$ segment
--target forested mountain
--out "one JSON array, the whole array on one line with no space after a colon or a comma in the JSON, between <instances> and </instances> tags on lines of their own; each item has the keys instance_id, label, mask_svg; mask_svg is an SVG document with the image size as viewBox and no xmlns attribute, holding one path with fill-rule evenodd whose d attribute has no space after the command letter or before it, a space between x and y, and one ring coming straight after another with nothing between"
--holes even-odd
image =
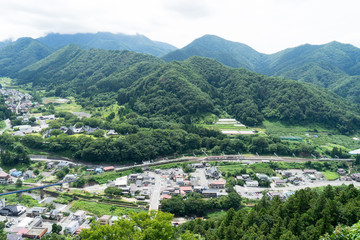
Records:
<instances>
[{"instance_id":1,"label":"forested mountain","mask_svg":"<svg viewBox=\"0 0 360 240\"><path fill-rule=\"evenodd\" d=\"M0 76L9 77L13 76L16 72L27 66L32 64L51 54L51 52L49 48L36 40L29 38L21 38L16 41L8 44L2 48L0 48Z\"/></svg>"},{"instance_id":2,"label":"forested mountain","mask_svg":"<svg viewBox=\"0 0 360 240\"><path fill-rule=\"evenodd\" d=\"M104 32L97 33L89 33L67 34L61 34L55 33L49 34L44 37L38 38L39 41L53 49L57 50L67 45L71 44L75 44L84 48L96 48L110 50L127 50L154 55L155 56L162 56L172 51L176 50L176 47L166 43L154 41L151 40L145 36L140 34L134 35L116 34Z\"/></svg>"},{"instance_id":3,"label":"forested mountain","mask_svg":"<svg viewBox=\"0 0 360 240\"><path fill-rule=\"evenodd\" d=\"M44 59L22 70L17 76L19 83L25 83L32 82L34 86L44 87L58 96L76 95L79 102L84 106L100 106L107 103L105 98L113 98L114 94L118 94L118 102L147 117L156 116L161 116L186 122L189 116L213 113L218 115L224 111L234 116L239 120L249 125L260 125L264 119L272 119L292 123L321 123L345 133L351 132L360 126L359 111L339 97L327 91L315 88L305 83L268 77L241 69L235 69L227 67L209 58L194 57L182 62L165 63L161 59L151 56L128 51L104 50L95 49L87 50L71 45L56 52Z\"/></svg>"},{"instance_id":4,"label":"forested mountain","mask_svg":"<svg viewBox=\"0 0 360 240\"><path fill-rule=\"evenodd\" d=\"M264 68L261 72L268 75L279 76L286 78L313 83L321 87L328 88L343 97L348 98L354 102L360 103L360 99L358 98L360 91L360 84L359 80L360 70L360 49L348 44L343 44L336 42L332 42L324 45L305 45L290 49L289 49L270 55L267 61L267 68Z\"/></svg>"},{"instance_id":5,"label":"forested mountain","mask_svg":"<svg viewBox=\"0 0 360 240\"><path fill-rule=\"evenodd\" d=\"M235 68L243 67L252 70L256 70L260 64L261 65L264 60L262 59L267 56L260 53L245 44L233 42L229 41L213 35L207 35L195 40L191 43L182 49L176 50L162 57L165 61L169 62L174 60L181 61L185 60L193 56L199 56L212 58L228 66Z\"/></svg>"},{"instance_id":6,"label":"forested mountain","mask_svg":"<svg viewBox=\"0 0 360 240\"><path fill-rule=\"evenodd\" d=\"M356 103L360 103L358 96L360 92L360 84L358 75L360 75L360 49L349 44L345 44L334 42L322 45L313 45L307 44L293 48L288 49L272 54L263 54L258 52L244 44L232 42L215 36L205 35L183 48L167 54L162 58L166 61L170 61L177 60L182 61L192 56L200 56L212 58L228 66L236 68L243 67L256 72L271 76L275 76L312 83L318 86L328 88L343 97L347 98Z\"/></svg>"}]
</instances>

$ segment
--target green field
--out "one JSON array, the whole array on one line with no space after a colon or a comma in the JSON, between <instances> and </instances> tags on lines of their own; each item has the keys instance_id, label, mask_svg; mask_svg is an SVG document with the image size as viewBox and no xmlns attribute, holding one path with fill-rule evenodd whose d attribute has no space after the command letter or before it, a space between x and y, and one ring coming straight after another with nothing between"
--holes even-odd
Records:
<instances>
[{"instance_id":1,"label":"green field","mask_svg":"<svg viewBox=\"0 0 360 240\"><path fill-rule=\"evenodd\" d=\"M27 207L38 207L42 205L38 203L38 201L29 196L23 194L20 200L17 194L11 194L13 195L8 195L4 196L5 200L7 205L15 205L20 204Z\"/></svg>"},{"instance_id":2,"label":"green field","mask_svg":"<svg viewBox=\"0 0 360 240\"><path fill-rule=\"evenodd\" d=\"M64 112L68 111L69 112L86 112L80 105L76 104L75 99L73 97L69 97L70 102L66 103L56 103L54 104L56 112L57 111Z\"/></svg>"},{"instance_id":3,"label":"green field","mask_svg":"<svg viewBox=\"0 0 360 240\"><path fill-rule=\"evenodd\" d=\"M1 77L0 80L0 85L1 83L2 87L6 87L6 88L11 86L11 79L7 77Z\"/></svg>"},{"instance_id":4,"label":"green field","mask_svg":"<svg viewBox=\"0 0 360 240\"><path fill-rule=\"evenodd\" d=\"M221 218L226 216L227 212L223 210L219 211L218 211L206 214L206 218L208 219L209 218Z\"/></svg>"},{"instance_id":5,"label":"green field","mask_svg":"<svg viewBox=\"0 0 360 240\"><path fill-rule=\"evenodd\" d=\"M353 136L354 137L360 136L360 134L356 134L352 136L339 135L338 133L332 130L329 130L319 125L314 124L312 125L298 126L290 125L286 125L279 122L273 122L265 121L264 125L266 129L266 133L270 135L275 137L288 136L298 136L304 139L302 141L318 147L323 152L330 150L334 147L342 148L344 151L348 151L360 148L360 141L353 140Z\"/></svg>"},{"instance_id":6,"label":"green field","mask_svg":"<svg viewBox=\"0 0 360 240\"><path fill-rule=\"evenodd\" d=\"M338 173L337 172L333 172L328 171L324 172L323 172L325 179L329 181L335 180L339 178L340 177Z\"/></svg>"},{"instance_id":7,"label":"green field","mask_svg":"<svg viewBox=\"0 0 360 240\"><path fill-rule=\"evenodd\" d=\"M114 205L105 204L94 202L90 202L84 201L80 201L73 202L75 203L71 206L70 210L75 212L77 210L83 210L89 213L90 214L100 217L103 215L115 215L117 216L128 215L134 212L144 212L143 210L137 209L127 208L114 206Z\"/></svg>"}]
</instances>

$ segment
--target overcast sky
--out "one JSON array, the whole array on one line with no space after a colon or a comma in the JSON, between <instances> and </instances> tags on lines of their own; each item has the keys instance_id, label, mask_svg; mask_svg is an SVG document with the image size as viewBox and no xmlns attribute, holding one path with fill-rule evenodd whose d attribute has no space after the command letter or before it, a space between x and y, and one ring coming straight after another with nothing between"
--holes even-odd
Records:
<instances>
[{"instance_id":1,"label":"overcast sky","mask_svg":"<svg viewBox=\"0 0 360 240\"><path fill-rule=\"evenodd\" d=\"M25 36L39 37L51 32L62 33L94 32L105 31L116 33L142 34L153 40L166 42L180 48L188 44L195 39L206 34L213 34L232 41L244 43L263 53L272 53L286 48L300 45L305 43L316 44L322 44L336 40L345 43L349 43L360 47L360 33L359 29L360 17L360 0L354 0L194 0L0 0L0 41L7 39L14 39Z\"/></svg>"}]
</instances>

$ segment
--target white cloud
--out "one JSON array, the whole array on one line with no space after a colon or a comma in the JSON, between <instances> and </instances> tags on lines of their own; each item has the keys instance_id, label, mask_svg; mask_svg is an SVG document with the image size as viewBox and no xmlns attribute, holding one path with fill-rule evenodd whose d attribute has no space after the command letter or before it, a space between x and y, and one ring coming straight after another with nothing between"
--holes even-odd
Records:
<instances>
[{"instance_id":1,"label":"white cloud","mask_svg":"<svg viewBox=\"0 0 360 240\"><path fill-rule=\"evenodd\" d=\"M245 43L259 51L270 53L286 48L306 43L317 44L329 42L334 40L359 45L360 39L360 34L357 30L357 24L360 19L360 3L356 0L256 0L151 0L134 0L130 1L102 0L0 0L0 40L25 36L38 37L50 32L68 33L105 31L130 34L141 33L155 40L167 42L181 48L196 38L206 34L214 34L230 40Z\"/></svg>"}]
</instances>

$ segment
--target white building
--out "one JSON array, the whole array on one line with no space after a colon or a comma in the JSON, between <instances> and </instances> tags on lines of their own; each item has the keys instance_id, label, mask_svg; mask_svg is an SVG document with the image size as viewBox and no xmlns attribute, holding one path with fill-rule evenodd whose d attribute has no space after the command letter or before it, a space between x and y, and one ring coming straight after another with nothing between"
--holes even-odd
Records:
<instances>
[{"instance_id":1,"label":"white building","mask_svg":"<svg viewBox=\"0 0 360 240\"><path fill-rule=\"evenodd\" d=\"M65 227L64 231L66 231L72 235L74 234L79 227L80 226L78 221L72 221Z\"/></svg>"},{"instance_id":2,"label":"white building","mask_svg":"<svg viewBox=\"0 0 360 240\"><path fill-rule=\"evenodd\" d=\"M258 181L254 180L250 180L246 181L246 186L249 187L258 187L259 185Z\"/></svg>"}]
</instances>

